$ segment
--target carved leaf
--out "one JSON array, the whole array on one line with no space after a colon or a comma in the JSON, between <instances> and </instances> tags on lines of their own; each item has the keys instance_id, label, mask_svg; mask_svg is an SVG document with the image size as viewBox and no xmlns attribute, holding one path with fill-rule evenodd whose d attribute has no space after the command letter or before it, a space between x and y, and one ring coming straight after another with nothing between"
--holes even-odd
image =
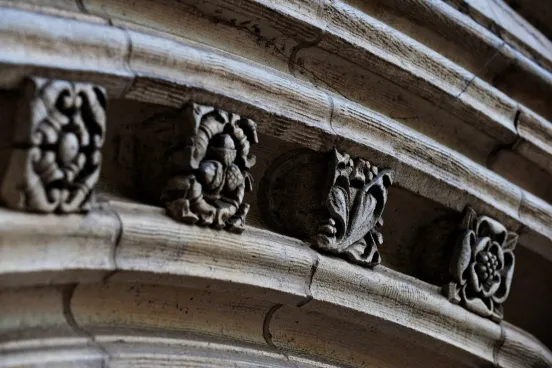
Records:
<instances>
[{"instance_id":1,"label":"carved leaf","mask_svg":"<svg viewBox=\"0 0 552 368\"><path fill-rule=\"evenodd\" d=\"M471 230L465 230L460 234L458 242L454 248L453 253L452 261L449 268L454 280L459 283L463 284L467 281L464 275L471 261L471 248L473 243L475 243L475 233Z\"/></svg>"},{"instance_id":2,"label":"carved leaf","mask_svg":"<svg viewBox=\"0 0 552 368\"><path fill-rule=\"evenodd\" d=\"M339 186L335 186L330 189L330 191L327 203L331 216L336 222L336 241L339 242L341 241L347 232L348 222L349 195L345 189Z\"/></svg>"},{"instance_id":3,"label":"carved leaf","mask_svg":"<svg viewBox=\"0 0 552 368\"><path fill-rule=\"evenodd\" d=\"M391 170L379 170L378 167L361 158L352 159L349 155L333 149L324 156L309 150L292 151L276 160L267 171L259 187L259 196L269 204L267 211L261 213L270 224L292 236L311 240L312 247L338 255L362 266L372 267L380 263L378 247L384 240L378 228L384 224L381 217L387 198L387 188L391 183Z\"/></svg>"},{"instance_id":4,"label":"carved leaf","mask_svg":"<svg viewBox=\"0 0 552 368\"><path fill-rule=\"evenodd\" d=\"M517 233L509 231L504 242L503 249L505 251L514 251L518 241L519 237Z\"/></svg>"},{"instance_id":5,"label":"carved leaf","mask_svg":"<svg viewBox=\"0 0 552 368\"><path fill-rule=\"evenodd\" d=\"M504 268L502 272L502 281L499 285L498 289L493 296L493 300L497 303L503 303L507 298L509 294L512 279L514 274L515 258L512 251L505 251L503 257L504 255Z\"/></svg>"},{"instance_id":6,"label":"carved leaf","mask_svg":"<svg viewBox=\"0 0 552 368\"><path fill-rule=\"evenodd\" d=\"M461 229L469 230L475 230L475 223L477 219L477 215L475 211L470 207L466 207L464 211L463 219L462 220L460 226Z\"/></svg>"},{"instance_id":7,"label":"carved leaf","mask_svg":"<svg viewBox=\"0 0 552 368\"><path fill-rule=\"evenodd\" d=\"M377 250L377 245L382 243L381 233L377 232L377 239L373 238L371 233L377 224L382 224L381 216L387 197L387 188L391 183L391 170L383 170L378 175L378 168L361 158L353 160L346 154L332 150L332 164L329 175L331 179L326 203L329 217L320 224L318 233L313 238L314 245L320 248L337 254L344 253L352 262L371 267L379 263L379 254ZM364 240L367 236L371 241Z\"/></svg>"},{"instance_id":8,"label":"carved leaf","mask_svg":"<svg viewBox=\"0 0 552 368\"><path fill-rule=\"evenodd\" d=\"M482 299L478 297L470 298L466 293L465 287L462 291L462 299L463 303L467 309L481 316L486 317L490 317L493 312L493 304L492 300L488 299Z\"/></svg>"},{"instance_id":9,"label":"carved leaf","mask_svg":"<svg viewBox=\"0 0 552 368\"><path fill-rule=\"evenodd\" d=\"M350 221L347 232L348 239L344 241L343 247L345 248L349 245L364 237L373 227L377 219L374 216L374 210L376 206L376 201L369 192L357 191L350 213Z\"/></svg>"}]
</instances>

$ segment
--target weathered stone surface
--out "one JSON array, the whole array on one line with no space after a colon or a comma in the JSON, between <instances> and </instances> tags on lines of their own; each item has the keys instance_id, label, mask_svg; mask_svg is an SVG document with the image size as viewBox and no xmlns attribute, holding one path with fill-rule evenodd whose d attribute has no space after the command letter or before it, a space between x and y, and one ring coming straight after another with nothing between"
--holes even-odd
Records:
<instances>
[{"instance_id":1,"label":"weathered stone surface","mask_svg":"<svg viewBox=\"0 0 552 368\"><path fill-rule=\"evenodd\" d=\"M160 366L321 367L356 366L400 367L551 366L552 324L549 313L552 251L551 160L552 78L547 41L507 7L513 1L431 0L328 1L200 0L0 0L0 174L14 193L25 193L25 182L17 183L25 165L9 160L13 149L26 152L33 143L13 136L27 127L16 113L17 101L31 101L18 91L22 81L66 81L60 101L43 111L77 118L77 100L69 97L84 86L103 86L110 102L107 108L99 101L107 121L101 145L102 173L94 180L98 203L89 211L79 200L57 206L57 193L71 189L93 171L77 157L101 149L85 145L73 128L39 148L54 155L45 172L57 173L33 206L46 214L4 209L0 213L0 327L2 366ZM467 224L462 237L455 232L467 204L481 215ZM505 229L519 233L513 282L513 237ZM500 319L502 303L508 314L500 325L487 318ZM442 288L448 281L451 300L446 300ZM84 121L102 121L84 112Z\"/></svg>"}]
</instances>

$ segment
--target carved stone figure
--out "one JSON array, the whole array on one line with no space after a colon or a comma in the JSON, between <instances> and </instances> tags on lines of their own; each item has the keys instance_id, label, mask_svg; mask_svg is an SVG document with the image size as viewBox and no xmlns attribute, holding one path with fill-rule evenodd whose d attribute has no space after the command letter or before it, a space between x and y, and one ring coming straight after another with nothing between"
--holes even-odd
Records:
<instances>
[{"instance_id":1,"label":"carved stone figure","mask_svg":"<svg viewBox=\"0 0 552 368\"><path fill-rule=\"evenodd\" d=\"M180 168L179 172L169 180L160 198L165 204L168 212L173 218L186 223L203 225L236 233L242 233L245 228L245 218L250 206L243 202L245 192L252 190L253 179L248 170L255 165L255 157L249 154L250 144L258 143L256 124L251 120L211 107L192 104L184 112L185 118L182 122L186 140L173 154L172 159Z\"/></svg>"},{"instance_id":2,"label":"carved stone figure","mask_svg":"<svg viewBox=\"0 0 552 368\"><path fill-rule=\"evenodd\" d=\"M474 210L467 207L455 247L450 268L450 274L452 281L444 287L444 292L450 301L463 305L467 309L484 317L488 317L499 323L503 317L502 303L507 299L513 275L515 262L514 251L518 238L517 234L509 231L501 224L495 220L486 216L477 216Z\"/></svg>"},{"instance_id":3,"label":"carved stone figure","mask_svg":"<svg viewBox=\"0 0 552 368\"><path fill-rule=\"evenodd\" d=\"M103 88L88 84L38 78L29 78L24 82L14 121L14 132L9 162L2 183L1 191L2 201L10 208L41 212L72 212L89 210L92 190L99 178L101 162L101 148L104 141L106 118L106 97Z\"/></svg>"},{"instance_id":4,"label":"carved stone figure","mask_svg":"<svg viewBox=\"0 0 552 368\"><path fill-rule=\"evenodd\" d=\"M288 234L310 240L313 247L328 252L345 256L349 261L368 267L372 267L379 264L381 260L377 247L383 243L383 237L379 230L383 223L382 215L387 198L387 188L392 184L392 170L381 170L362 158L352 159L348 154L342 154L334 149L326 155L320 155L311 151L299 150L282 157L274 163L261 183L260 194L260 201L266 201L268 205L264 211L264 217L271 225ZM309 173L304 169L308 165Z\"/></svg>"}]
</instances>

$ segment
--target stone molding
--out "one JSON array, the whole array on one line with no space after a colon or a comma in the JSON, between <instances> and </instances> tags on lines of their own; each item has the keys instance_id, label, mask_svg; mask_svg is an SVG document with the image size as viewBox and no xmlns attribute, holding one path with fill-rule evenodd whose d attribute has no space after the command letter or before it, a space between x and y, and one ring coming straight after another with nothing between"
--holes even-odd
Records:
<instances>
[{"instance_id":1,"label":"stone molding","mask_svg":"<svg viewBox=\"0 0 552 368\"><path fill-rule=\"evenodd\" d=\"M62 76L68 69L77 79L88 78L99 84L109 83L109 95L116 96L123 94L130 99L177 108L194 96L202 98L198 102L215 105L230 111L237 104L255 121L270 121L259 128L261 133L275 137L285 136L286 140L320 151L327 151L337 139L345 143L344 149L368 157L378 150L378 161L396 169L396 185L458 212L469 203L512 227L524 226L525 231L521 234L520 244L536 252L548 260L552 259L552 232L548 224L552 218L550 205L480 165L415 131L364 107L331 93L331 105L327 93L278 73L273 73L256 65L215 53L183 39L175 40L129 30L125 33L120 28L82 22L7 8L4 13L5 44L10 46L10 53L0 55L0 60L13 75L1 82L6 89L26 71L20 65L33 65L33 70L45 75ZM69 54L64 51L68 44L83 51L78 55ZM82 45L81 34L86 34L92 42ZM17 35L31 33L35 38L22 38ZM65 40L63 47L56 40L61 34ZM135 52L128 56L129 42ZM38 27L37 24L50 24L48 28ZM48 45L38 49L37 44ZM528 117L527 123L534 121Z\"/></svg>"},{"instance_id":2,"label":"stone molding","mask_svg":"<svg viewBox=\"0 0 552 368\"><path fill-rule=\"evenodd\" d=\"M199 1L99 0L66 1L0 0L0 111L12 112L4 97L17 98L19 82L25 80L13 117L0 123L14 126L0 140L0 201L12 209L0 209L0 346L12 365L45 364L86 356L99 366L186 362L196 356L217 358L240 357L224 347L217 350L211 339L246 352L240 362L306 366L465 367L494 365L499 367L552 366L552 353L538 341L551 345L550 324L543 317L552 297L547 282L552 254L552 159L552 111L546 91L552 90L552 74L442 1L382 0L380 5L339 0L319 2L236 0ZM106 139L105 98L110 94L109 135ZM50 122L66 118L68 129L51 129ZM457 234L459 214L469 204L485 217L468 209ZM92 206L96 184L100 201ZM503 322L503 303L509 318Z\"/></svg>"},{"instance_id":3,"label":"stone molding","mask_svg":"<svg viewBox=\"0 0 552 368\"><path fill-rule=\"evenodd\" d=\"M0 225L3 235L20 243L7 242L0 244L4 256L0 261L0 283L3 287L0 318L21 321L21 325L0 323L0 337L9 340L19 337L2 347L14 360L44 357L44 345L24 338L22 334L42 333L40 341L46 343L49 352L65 352L71 341L91 342L93 347L103 346L115 360L120 359L117 347L109 342L131 341L133 336L145 343L159 335L177 338L200 338L206 335L239 344L245 341L253 348L262 350L276 346L288 355L316 351L318 358L351 366L360 365L363 359L385 362L409 361L415 355L389 354L390 349L400 340L414 353L457 367L495 364L507 368L521 367L526 365L549 366L552 359L550 351L531 335L504 321L501 326L449 302L439 292L439 288L382 266L369 270L317 253L291 238L254 228L240 236L193 226L183 232L181 225L168 218L161 208L113 201L108 216L96 209L88 214L88 222L79 215L70 215L62 222L60 216L29 214L0 209ZM86 331L90 340L59 339L76 335L63 317L68 314L74 317L79 332ZM27 230L30 224L42 224L49 236L39 243ZM165 359L165 349L147 351L147 359ZM101 236L89 237L93 223L103 223ZM70 251L60 257L50 250L59 249L60 242ZM415 360L415 367L427 367L428 360ZM168 340L161 340L159 347L167 347ZM53 231L63 225L63 235ZM43 314L27 313L38 308ZM46 255L37 262L39 254Z\"/></svg>"}]
</instances>

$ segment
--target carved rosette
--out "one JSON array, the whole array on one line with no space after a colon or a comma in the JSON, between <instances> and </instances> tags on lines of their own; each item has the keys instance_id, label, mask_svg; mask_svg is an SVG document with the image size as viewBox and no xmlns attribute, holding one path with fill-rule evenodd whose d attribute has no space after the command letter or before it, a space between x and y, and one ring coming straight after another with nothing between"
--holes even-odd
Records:
<instances>
[{"instance_id":1,"label":"carved rosette","mask_svg":"<svg viewBox=\"0 0 552 368\"><path fill-rule=\"evenodd\" d=\"M64 213L88 210L91 202L91 193L99 177L101 162L101 148L104 142L106 118L106 96L103 88L89 84L37 78L27 78L22 88L14 123L14 136L10 158L1 188L2 201L11 208L39 212L57 212Z\"/></svg>"},{"instance_id":2,"label":"carved rosette","mask_svg":"<svg viewBox=\"0 0 552 368\"><path fill-rule=\"evenodd\" d=\"M255 165L255 157L249 154L250 144L258 143L256 124L251 120L211 107L191 104L184 110L184 133L186 141L183 147L178 147L172 158L180 168L179 172L170 179L162 193L161 200L165 203L168 213L175 219L185 223L202 225L237 233L243 232L245 228L245 219L250 206L243 202L245 191L252 191L253 179L248 170Z\"/></svg>"},{"instance_id":3,"label":"carved rosette","mask_svg":"<svg viewBox=\"0 0 552 368\"><path fill-rule=\"evenodd\" d=\"M518 237L516 233L508 231L504 226L495 220L486 216L478 216L473 209L467 207L460 229L449 270L452 281L444 287L444 293L451 302L463 305L467 309L484 317L488 317L497 322L501 321L503 317L502 303L507 299L514 271L515 259L513 252L517 243Z\"/></svg>"},{"instance_id":4,"label":"carved rosette","mask_svg":"<svg viewBox=\"0 0 552 368\"><path fill-rule=\"evenodd\" d=\"M270 225L287 234L309 240L314 248L342 256L354 263L369 267L377 266L382 261L377 247L383 243L383 237L379 229L383 224L382 214L387 200L387 188L392 184L392 170L382 170L362 158L352 159L348 154L342 154L335 149L324 155L306 150L295 151L281 157L271 165L261 184L259 201L268 205L261 207L263 217Z\"/></svg>"},{"instance_id":5,"label":"carved rosette","mask_svg":"<svg viewBox=\"0 0 552 368\"><path fill-rule=\"evenodd\" d=\"M329 173L331 178L328 190L326 204L329 215L322 223L312 241L313 246L328 252L345 255L351 262L370 267L380 264L381 258L377 247L383 243L383 237L379 229L383 224L382 214L387 200L387 188L392 184L392 173L390 169L380 171L378 167L361 158L353 159L346 154L342 154L333 149Z\"/></svg>"}]
</instances>

